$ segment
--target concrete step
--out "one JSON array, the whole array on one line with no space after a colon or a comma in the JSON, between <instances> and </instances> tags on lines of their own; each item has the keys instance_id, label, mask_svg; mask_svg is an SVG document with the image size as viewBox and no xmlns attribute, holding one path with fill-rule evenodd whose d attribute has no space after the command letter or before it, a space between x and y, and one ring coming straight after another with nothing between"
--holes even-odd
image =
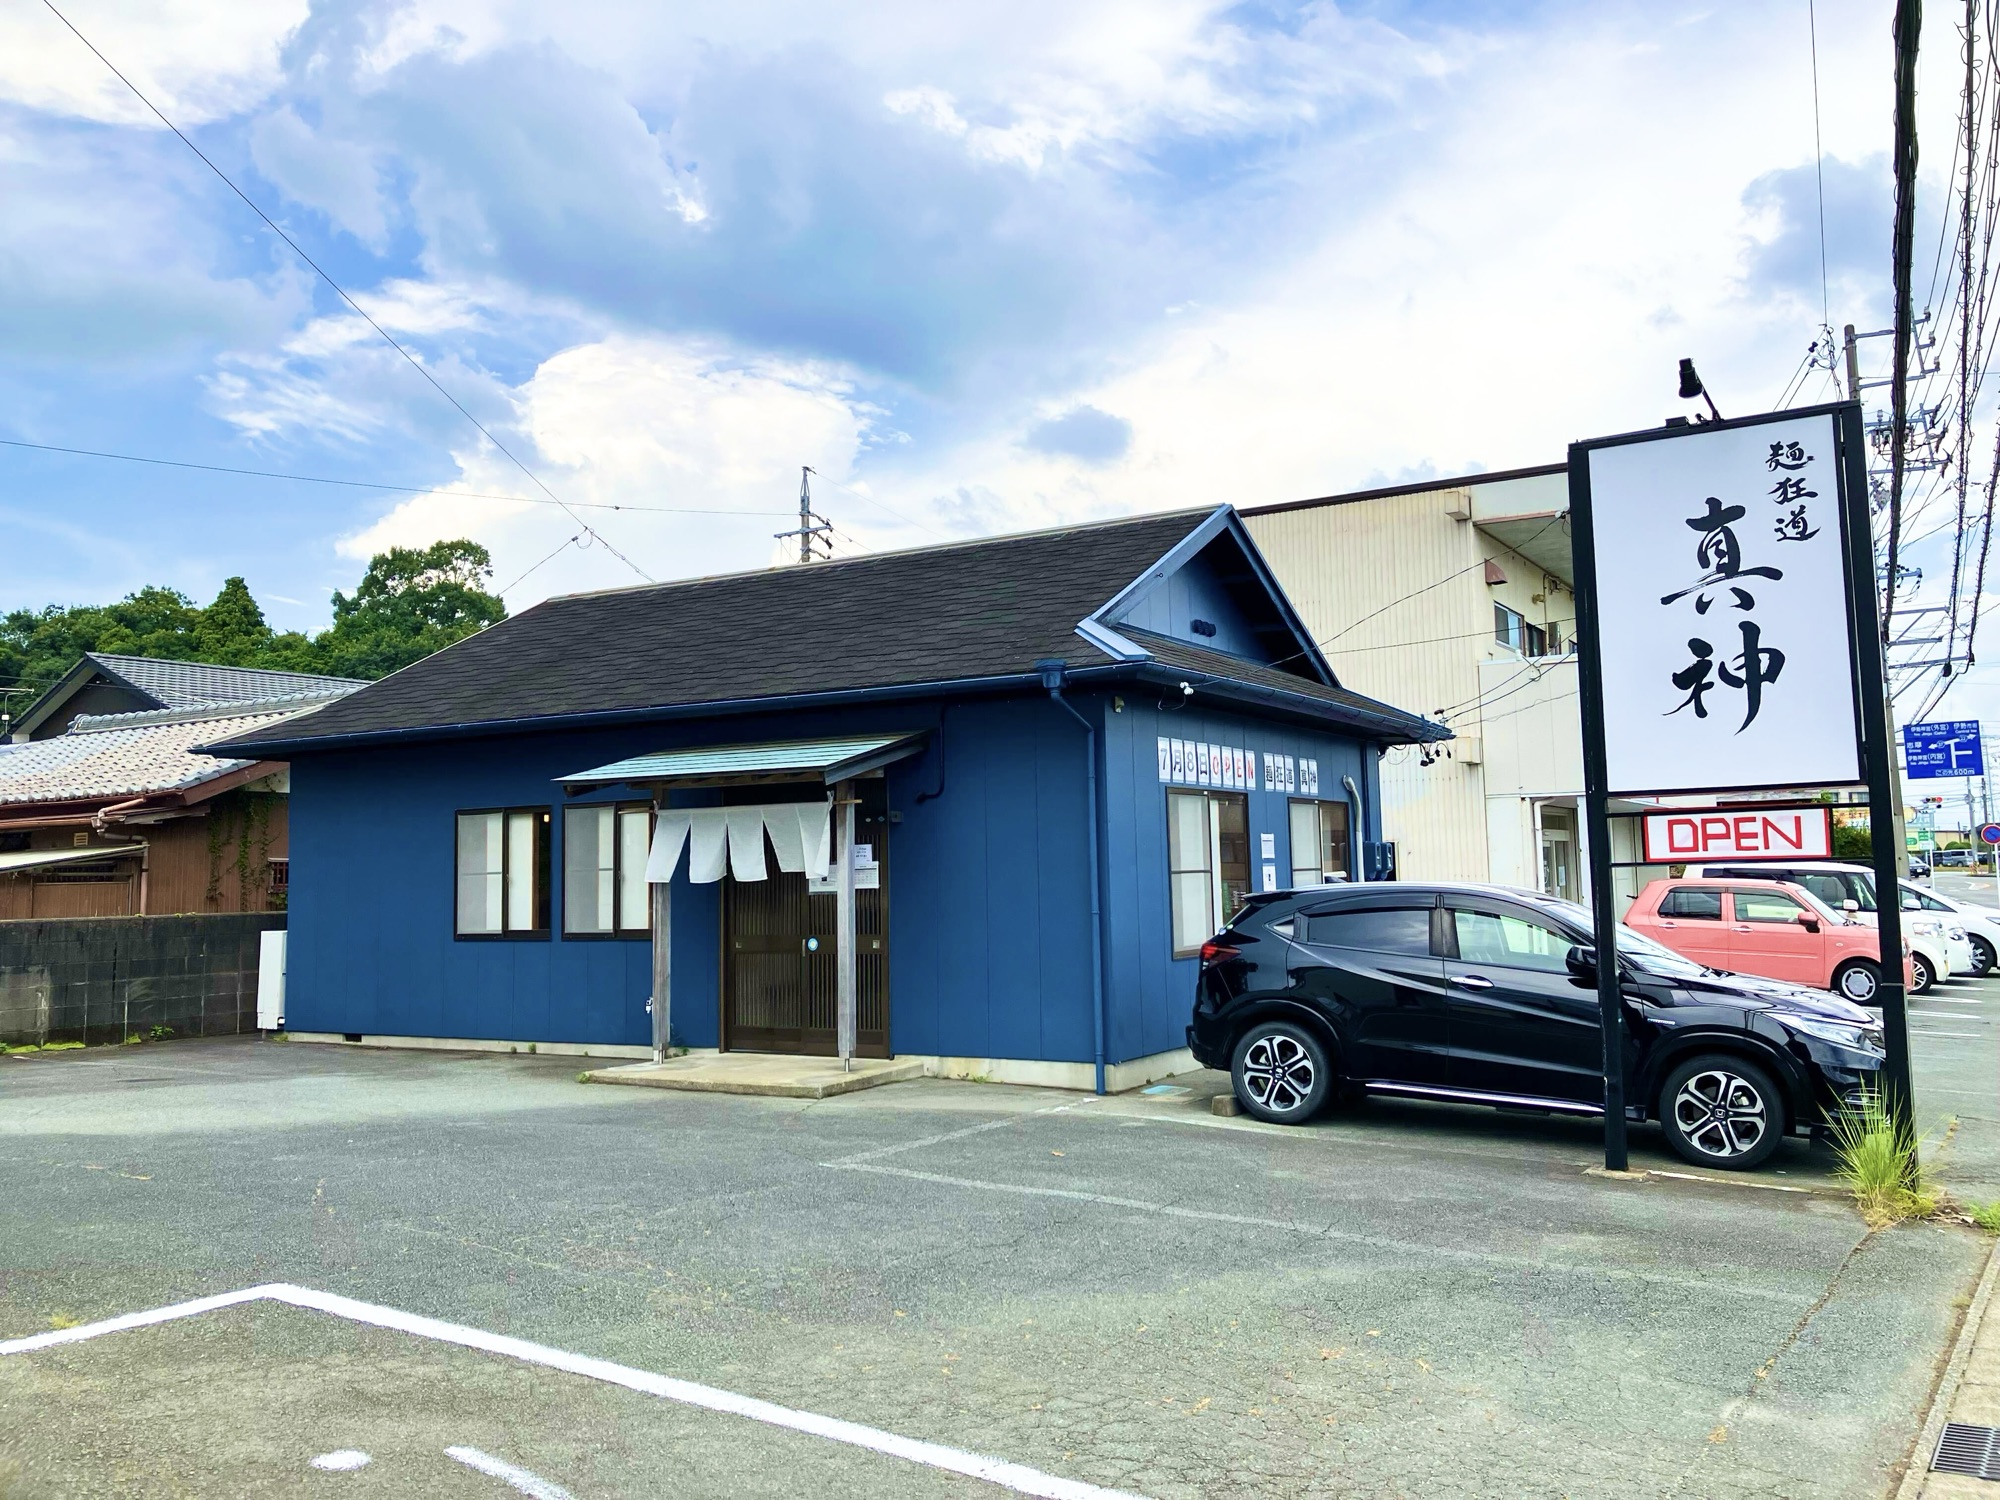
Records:
<instances>
[{"instance_id":1,"label":"concrete step","mask_svg":"<svg viewBox=\"0 0 2000 1500\"><path fill-rule=\"evenodd\" d=\"M837 1059L768 1054L697 1052L656 1063L646 1062L588 1070L582 1081L677 1090L818 1099L924 1076L924 1065L918 1060L853 1059L851 1069L843 1072Z\"/></svg>"}]
</instances>

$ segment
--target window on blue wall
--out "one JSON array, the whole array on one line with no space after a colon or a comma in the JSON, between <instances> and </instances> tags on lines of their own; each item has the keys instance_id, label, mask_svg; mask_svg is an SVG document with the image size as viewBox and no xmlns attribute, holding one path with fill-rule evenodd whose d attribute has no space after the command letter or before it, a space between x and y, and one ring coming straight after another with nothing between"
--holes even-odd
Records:
<instances>
[{"instance_id":1,"label":"window on blue wall","mask_svg":"<svg viewBox=\"0 0 2000 1500\"><path fill-rule=\"evenodd\" d=\"M1345 802L1294 799L1288 804L1293 888L1316 886L1350 878L1349 809Z\"/></svg>"},{"instance_id":2,"label":"window on blue wall","mask_svg":"<svg viewBox=\"0 0 2000 1500\"><path fill-rule=\"evenodd\" d=\"M572 806L565 810L564 845L564 935L645 937L650 932L649 891L645 876L652 814L647 804Z\"/></svg>"},{"instance_id":3,"label":"window on blue wall","mask_svg":"<svg viewBox=\"0 0 2000 1500\"><path fill-rule=\"evenodd\" d=\"M458 937L515 938L547 937L549 929L549 851L550 811L545 808L464 811L457 816L455 928Z\"/></svg>"},{"instance_id":4,"label":"window on blue wall","mask_svg":"<svg viewBox=\"0 0 2000 1500\"><path fill-rule=\"evenodd\" d=\"M1167 795L1171 940L1174 957L1193 956L1243 902L1250 890L1250 869L1247 797L1240 793L1172 790Z\"/></svg>"}]
</instances>

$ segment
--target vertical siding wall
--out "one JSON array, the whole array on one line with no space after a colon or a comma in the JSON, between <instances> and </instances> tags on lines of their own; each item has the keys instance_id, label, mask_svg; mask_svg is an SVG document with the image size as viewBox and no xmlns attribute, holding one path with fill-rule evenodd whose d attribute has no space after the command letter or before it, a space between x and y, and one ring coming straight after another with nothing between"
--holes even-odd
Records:
<instances>
[{"instance_id":1,"label":"vertical siding wall","mask_svg":"<svg viewBox=\"0 0 2000 1500\"><path fill-rule=\"evenodd\" d=\"M539 735L300 759L293 767L293 846L288 1023L300 1031L645 1045L649 1041L650 943L643 940L567 940L561 937L563 796L554 778L635 754L689 744L730 744L844 733L934 731L925 755L890 768L889 927L892 1048L903 1053L1088 1061L1091 1029L1083 730L1043 698L957 704L944 710L941 765L936 704L571 735ZM549 940L456 940L453 935L453 830L457 810L510 806L551 808L554 933ZM720 885L690 885L684 859L673 892L674 1037L685 1046L717 1046L720 1014ZM687 805L716 800L713 793L676 798Z\"/></svg>"},{"instance_id":2,"label":"vertical siding wall","mask_svg":"<svg viewBox=\"0 0 2000 1500\"><path fill-rule=\"evenodd\" d=\"M1352 777L1363 794L1368 823L1356 833L1362 839L1380 838L1381 789L1374 750L1350 740L1213 709L1198 694L1178 708L1151 692L1124 695L1122 711L1110 698L1099 699L1106 750L1107 889L1110 932L1107 1061L1114 1063L1184 1046L1198 965L1195 959L1174 959L1169 924L1166 799L1169 788L1158 773L1157 740L1163 736L1226 744L1265 753L1316 758L1320 767L1320 800L1348 801L1341 778ZM1252 889L1259 885L1261 835L1274 834L1280 885L1290 884L1289 793L1262 790L1261 778L1248 794Z\"/></svg>"},{"instance_id":3,"label":"vertical siding wall","mask_svg":"<svg viewBox=\"0 0 2000 1500\"><path fill-rule=\"evenodd\" d=\"M112 838L90 833L91 843L108 857L125 855L117 868L130 872L114 879L80 882L64 878L61 866L0 877L0 920L260 912L274 909L269 861L287 857L287 799L281 795L236 790L213 800L205 814L115 830ZM75 824L33 831L31 848L71 850L75 833L91 831L87 820ZM135 840L146 844L143 912L139 858L129 855Z\"/></svg>"},{"instance_id":4,"label":"vertical siding wall","mask_svg":"<svg viewBox=\"0 0 2000 1500\"><path fill-rule=\"evenodd\" d=\"M944 710L941 765L936 739L925 757L890 769L890 806L904 820L891 826L891 1044L900 1053L1085 1062L1093 1057L1093 990L1087 843L1086 736L1082 726L1043 697L955 704Z\"/></svg>"},{"instance_id":5,"label":"vertical siding wall","mask_svg":"<svg viewBox=\"0 0 2000 1500\"><path fill-rule=\"evenodd\" d=\"M888 770L891 1046L896 1053L1085 1062L1095 1055L1084 729L1043 696L830 714L477 742L302 759L294 763L288 1024L301 1031L644 1045L649 1039L650 943L638 941L455 941L452 935L453 821L457 809L544 805L553 811L552 906L560 927L563 800L553 778L634 754L687 744L730 744L841 733L932 731L929 750ZM1182 1047L1196 964L1170 956L1164 783L1158 779L1156 741L1163 734L1319 759L1323 798L1342 801L1341 776L1353 776L1380 817L1374 753L1352 742L1192 705L1163 713L1156 694L1108 696L1076 692L1071 701L1101 725L1108 918L1107 1063ZM682 1045L716 1046L720 1011L720 885L690 886L684 861L674 889L674 1030ZM1287 879L1290 857L1286 796L1250 791L1251 849L1269 831Z\"/></svg>"},{"instance_id":6,"label":"vertical siding wall","mask_svg":"<svg viewBox=\"0 0 2000 1500\"><path fill-rule=\"evenodd\" d=\"M652 737L524 736L302 759L293 764L290 831L292 850L287 996L287 1026L298 1031L502 1040L649 1043L650 944L644 941L458 940L454 937L455 817L459 809L545 807L552 813L553 920L560 926L561 790L553 778L656 746ZM716 969L716 935L710 930L705 946L676 926L675 962ZM690 1044L704 1045L698 1025L683 1028Z\"/></svg>"},{"instance_id":7,"label":"vertical siding wall","mask_svg":"<svg viewBox=\"0 0 2000 1500\"><path fill-rule=\"evenodd\" d=\"M1246 516L1245 523L1344 686L1425 716L1479 699L1479 664L1494 630L1491 599L1479 566L1491 546L1470 521L1452 520L1448 510L1470 511L1470 494L1461 488ZM1417 747L1397 747L1383 763L1384 837L1397 841L1401 875L1413 879L1488 879L1487 817L1482 769L1454 756L1425 767Z\"/></svg>"},{"instance_id":8,"label":"vertical siding wall","mask_svg":"<svg viewBox=\"0 0 2000 1500\"><path fill-rule=\"evenodd\" d=\"M224 794L210 802L206 816L178 819L132 831L149 842L146 906L149 915L215 912L261 912L271 908L270 860L288 855L288 799L280 794L237 792Z\"/></svg>"}]
</instances>

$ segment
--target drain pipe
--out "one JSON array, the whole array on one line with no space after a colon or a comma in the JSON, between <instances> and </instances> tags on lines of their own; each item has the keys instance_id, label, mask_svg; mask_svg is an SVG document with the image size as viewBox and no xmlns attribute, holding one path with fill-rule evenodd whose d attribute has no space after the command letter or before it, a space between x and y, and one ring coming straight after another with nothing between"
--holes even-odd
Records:
<instances>
[{"instance_id":1,"label":"drain pipe","mask_svg":"<svg viewBox=\"0 0 2000 1500\"><path fill-rule=\"evenodd\" d=\"M1106 1031L1103 924L1102 914L1098 816L1097 729L1062 696L1067 674L1066 662L1059 659L1037 661L1035 666L1053 702L1070 714L1083 728L1086 733L1088 850L1091 923L1095 1094L1106 1094Z\"/></svg>"},{"instance_id":2,"label":"drain pipe","mask_svg":"<svg viewBox=\"0 0 2000 1500\"><path fill-rule=\"evenodd\" d=\"M1355 883L1361 883L1365 878L1363 854L1367 830L1365 805L1355 779L1350 775L1343 775L1342 783L1348 795L1354 814L1354 830L1350 840L1350 854L1351 880Z\"/></svg>"}]
</instances>

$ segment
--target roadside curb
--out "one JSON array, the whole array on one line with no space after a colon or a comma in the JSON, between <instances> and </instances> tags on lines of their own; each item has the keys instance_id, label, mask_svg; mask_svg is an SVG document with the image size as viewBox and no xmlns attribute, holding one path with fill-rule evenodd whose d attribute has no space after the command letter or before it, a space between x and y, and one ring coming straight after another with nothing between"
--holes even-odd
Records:
<instances>
[{"instance_id":1,"label":"roadside curb","mask_svg":"<svg viewBox=\"0 0 2000 1500\"><path fill-rule=\"evenodd\" d=\"M1894 1500L1914 1500L1928 1480L1930 1457L1935 1451L1956 1396L2000 1274L2000 1240L1993 1241L1980 1280L1963 1315L1951 1353L1937 1383L1926 1420L1908 1456L1903 1477L1894 1494Z\"/></svg>"}]
</instances>

